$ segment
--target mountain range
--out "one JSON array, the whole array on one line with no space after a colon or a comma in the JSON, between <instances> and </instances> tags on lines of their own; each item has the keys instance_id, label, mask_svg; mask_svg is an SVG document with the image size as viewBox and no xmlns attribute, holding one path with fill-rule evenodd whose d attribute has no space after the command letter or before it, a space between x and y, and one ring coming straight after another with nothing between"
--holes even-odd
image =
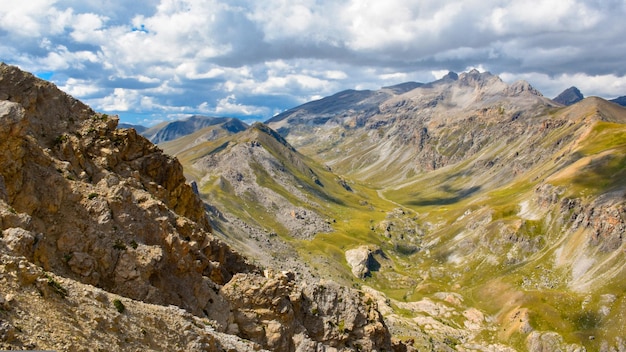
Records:
<instances>
[{"instance_id":1,"label":"mountain range","mask_svg":"<svg viewBox=\"0 0 626 352\"><path fill-rule=\"evenodd\" d=\"M63 323L71 320L87 326L99 347L118 350L129 339L137 349L158 337L153 350L174 346L212 350L380 350L609 351L626 349L626 299L626 244L626 108L598 97L549 100L527 82L506 83L488 72L451 73L432 83L409 82L372 91L347 90L291 109L251 127L232 120L199 116L140 132L159 143L158 149L132 129L116 128L117 118L99 114L36 78L3 64L0 86L4 132L0 190L3 272L12 272L0 317L5 334L0 347L61 348L79 337ZM59 312L61 329L42 340L29 339L42 312L23 304L36 288L43 293L33 306ZM189 327L185 336L153 329L166 319ZM125 332L110 330L115 322L132 325L131 316L142 328ZM95 314L89 307L101 307L104 318L89 326ZM169 304L186 310L168 315L160 308ZM72 317L63 306L64 298L81 313ZM122 313L113 300L122 301L130 313Z\"/></svg>"},{"instance_id":2,"label":"mountain range","mask_svg":"<svg viewBox=\"0 0 626 352\"><path fill-rule=\"evenodd\" d=\"M182 161L188 178L197 182L201 196L214 207L213 225L237 248L250 254L263 266L290 268L305 277L329 276L339 282L373 292L393 334L412 337L418 349L442 348L448 342L456 348L472 345L492 346L499 350L528 350L582 348L593 350L622 344L624 306L619 292L624 289L624 252L625 204L624 161L626 109L600 98L589 97L569 106L547 98L525 81L507 84L495 75L475 70L425 84L411 83L368 91L347 90L291 109L241 133L196 145L183 137L175 143L194 147L172 150L167 143L161 146Z\"/></svg>"}]
</instances>

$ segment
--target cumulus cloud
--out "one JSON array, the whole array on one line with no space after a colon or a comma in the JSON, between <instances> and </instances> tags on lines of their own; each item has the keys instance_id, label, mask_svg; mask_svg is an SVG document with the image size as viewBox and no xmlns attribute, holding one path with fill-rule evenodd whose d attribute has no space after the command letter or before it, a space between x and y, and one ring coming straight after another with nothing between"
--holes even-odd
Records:
<instances>
[{"instance_id":1,"label":"cumulus cloud","mask_svg":"<svg viewBox=\"0 0 626 352\"><path fill-rule=\"evenodd\" d=\"M455 1L423 0L352 0L341 2L326 0L138 0L130 2L105 2L94 0L30 0L0 4L0 60L37 73L44 72L63 89L103 111L120 112L122 118L136 116L164 120L174 116L197 113L228 115L262 120L300 103L345 89L373 89L410 80L425 82L438 78L450 70L459 72L475 66L499 74L506 80L526 79L548 97L576 84L586 95L613 97L626 94L626 68L623 64L626 4L623 0L533 0L523 3L511 0L477 0Z\"/></svg>"},{"instance_id":2,"label":"cumulus cloud","mask_svg":"<svg viewBox=\"0 0 626 352\"><path fill-rule=\"evenodd\" d=\"M80 79L68 78L64 85L59 87L61 89L67 93L73 96L79 97L88 98L102 91L102 88L92 82L88 80Z\"/></svg>"},{"instance_id":3,"label":"cumulus cloud","mask_svg":"<svg viewBox=\"0 0 626 352\"><path fill-rule=\"evenodd\" d=\"M219 115L234 115L251 117L258 116L262 116L267 114L267 108L251 105L246 105L238 103L235 95L230 95L224 98L219 99L215 108L211 109L209 104L205 103L200 105L201 111L209 113L213 113Z\"/></svg>"},{"instance_id":4,"label":"cumulus cloud","mask_svg":"<svg viewBox=\"0 0 626 352\"><path fill-rule=\"evenodd\" d=\"M584 1L568 0L536 0L529 3L513 2L494 8L485 20L486 29L492 31L497 35L520 35L539 34L547 32L582 32L591 29L597 25L602 16L601 10L587 5Z\"/></svg>"}]
</instances>

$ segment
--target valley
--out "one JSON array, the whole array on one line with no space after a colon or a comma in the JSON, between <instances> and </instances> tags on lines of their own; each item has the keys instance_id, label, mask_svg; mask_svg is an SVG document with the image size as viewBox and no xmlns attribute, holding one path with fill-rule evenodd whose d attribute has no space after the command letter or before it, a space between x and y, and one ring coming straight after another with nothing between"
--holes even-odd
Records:
<instances>
[{"instance_id":1,"label":"valley","mask_svg":"<svg viewBox=\"0 0 626 352\"><path fill-rule=\"evenodd\" d=\"M195 145L183 138L160 145L183 163L187 178L196 181L200 195L211 206L213 227L242 252L248 253L262 266L295 271L300 278L332 280L373 294L391 332L421 350L616 350L625 347L626 283L623 279L626 270L623 234L626 229L625 133L626 109L594 96L567 107L546 98L524 81L509 85L487 72L471 71L426 84L413 83L374 91L348 91L291 109L245 131ZM357 277L348 262L368 266L367 276ZM361 257L346 259L346 252L356 249Z\"/></svg>"}]
</instances>

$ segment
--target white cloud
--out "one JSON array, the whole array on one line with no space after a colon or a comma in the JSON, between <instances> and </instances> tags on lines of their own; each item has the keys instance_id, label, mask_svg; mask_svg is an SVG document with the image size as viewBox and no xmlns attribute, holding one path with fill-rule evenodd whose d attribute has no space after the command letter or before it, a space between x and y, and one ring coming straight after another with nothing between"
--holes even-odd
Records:
<instances>
[{"instance_id":1,"label":"white cloud","mask_svg":"<svg viewBox=\"0 0 626 352\"><path fill-rule=\"evenodd\" d=\"M100 104L105 111L129 111L133 105L138 107L141 96L136 91L127 89L119 88L115 88L112 94L105 97L101 100Z\"/></svg>"},{"instance_id":2,"label":"white cloud","mask_svg":"<svg viewBox=\"0 0 626 352\"><path fill-rule=\"evenodd\" d=\"M403 72L397 72L393 73L388 73L379 75L379 77L382 81L389 82L402 82L407 81L411 79L408 74L407 74Z\"/></svg>"},{"instance_id":3,"label":"white cloud","mask_svg":"<svg viewBox=\"0 0 626 352\"><path fill-rule=\"evenodd\" d=\"M245 94L268 95L274 95L310 92L320 92L331 93L333 89L340 87L335 83L348 78L348 74L341 70L325 70L320 68L328 65L328 61L304 61L300 62L294 61L277 60L263 63L252 68L246 67L228 71L228 80L223 83L222 90L229 92L236 92Z\"/></svg>"},{"instance_id":4,"label":"white cloud","mask_svg":"<svg viewBox=\"0 0 626 352\"><path fill-rule=\"evenodd\" d=\"M435 80L438 80L442 78L447 74L450 72L447 70L432 70L431 73Z\"/></svg>"},{"instance_id":5,"label":"white cloud","mask_svg":"<svg viewBox=\"0 0 626 352\"><path fill-rule=\"evenodd\" d=\"M83 97L90 96L103 90L93 82L86 80L80 79L70 78L62 85L58 87L72 96L79 96Z\"/></svg>"},{"instance_id":6,"label":"white cloud","mask_svg":"<svg viewBox=\"0 0 626 352\"><path fill-rule=\"evenodd\" d=\"M457 23L456 19L461 13L464 5L460 2L446 3L435 3L431 1L404 1L400 0L378 1L371 0L367 1L354 0L343 10L342 19L349 24L347 28L349 35L348 42L350 47L356 50L378 50L390 47L397 47L403 51L420 52L424 45L430 46L432 42L439 40L442 33Z\"/></svg>"},{"instance_id":7,"label":"white cloud","mask_svg":"<svg viewBox=\"0 0 626 352\"><path fill-rule=\"evenodd\" d=\"M329 83L328 81L311 76L300 74L289 74L282 76L273 76L262 82L252 82L256 87L250 87L254 93L262 94L285 93L296 90L323 90Z\"/></svg>"},{"instance_id":8,"label":"white cloud","mask_svg":"<svg viewBox=\"0 0 626 352\"><path fill-rule=\"evenodd\" d=\"M527 2L508 2L493 9L483 24L487 30L492 30L499 35L517 34L526 35L545 32L562 31L580 32L590 29L598 23L602 16L598 11L586 5L584 1L568 0L535 0Z\"/></svg>"},{"instance_id":9,"label":"white cloud","mask_svg":"<svg viewBox=\"0 0 626 352\"><path fill-rule=\"evenodd\" d=\"M74 69L79 68L83 68L85 63L89 62L94 63L98 61L98 57L95 53L88 51L71 51L66 47L61 45L54 48L51 48L46 57L38 58L36 61L42 69L49 70L61 70L73 67Z\"/></svg>"},{"instance_id":10,"label":"white cloud","mask_svg":"<svg viewBox=\"0 0 626 352\"><path fill-rule=\"evenodd\" d=\"M204 112L213 112L219 115L236 115L253 116L266 115L268 112L266 108L255 106L246 105L238 103L235 95L230 95L224 98L219 99L215 108L216 109L211 109L207 103L202 103L200 106L200 110Z\"/></svg>"},{"instance_id":11,"label":"white cloud","mask_svg":"<svg viewBox=\"0 0 626 352\"><path fill-rule=\"evenodd\" d=\"M335 20L336 10L340 7L337 2L329 1L301 0L292 1L286 0L249 1L249 7L246 13L246 17L259 26L262 30L264 39L269 42L295 38L316 43L324 41L333 42L337 35L334 31L337 27Z\"/></svg>"},{"instance_id":12,"label":"white cloud","mask_svg":"<svg viewBox=\"0 0 626 352\"><path fill-rule=\"evenodd\" d=\"M102 30L103 25L107 21L106 17L91 13L87 13L83 14L79 14L75 16L72 25L73 31L69 34L76 42L92 43L102 43L106 39L106 35Z\"/></svg>"},{"instance_id":13,"label":"white cloud","mask_svg":"<svg viewBox=\"0 0 626 352\"><path fill-rule=\"evenodd\" d=\"M0 28L9 32L15 35L27 37L37 37L41 35L45 26L46 19L50 13L54 11L52 7L54 0L33 0L31 1L4 1L0 3Z\"/></svg>"},{"instance_id":14,"label":"white cloud","mask_svg":"<svg viewBox=\"0 0 626 352\"><path fill-rule=\"evenodd\" d=\"M338 70L328 70L323 72L323 76L327 79L332 80L343 80L348 78L348 76L345 72Z\"/></svg>"}]
</instances>

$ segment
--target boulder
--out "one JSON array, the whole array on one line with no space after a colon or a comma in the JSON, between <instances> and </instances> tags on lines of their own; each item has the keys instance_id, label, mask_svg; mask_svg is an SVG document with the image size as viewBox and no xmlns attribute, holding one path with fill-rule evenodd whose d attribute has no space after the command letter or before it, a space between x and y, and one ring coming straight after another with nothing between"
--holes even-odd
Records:
<instances>
[{"instance_id":1,"label":"boulder","mask_svg":"<svg viewBox=\"0 0 626 352\"><path fill-rule=\"evenodd\" d=\"M374 260L373 254L379 252L381 248L371 248L365 245L357 248L351 249L345 252L346 261L351 268L351 270L354 276L361 279L371 275L372 270L379 265L375 259Z\"/></svg>"}]
</instances>

